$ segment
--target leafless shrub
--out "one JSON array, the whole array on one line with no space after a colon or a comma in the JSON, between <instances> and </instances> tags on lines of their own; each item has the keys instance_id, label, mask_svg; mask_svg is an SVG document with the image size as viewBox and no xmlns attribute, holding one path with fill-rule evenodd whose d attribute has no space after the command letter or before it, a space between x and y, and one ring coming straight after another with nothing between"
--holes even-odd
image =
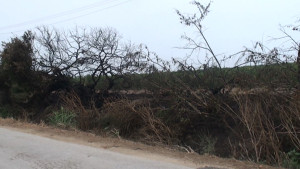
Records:
<instances>
[{"instance_id":1,"label":"leafless shrub","mask_svg":"<svg viewBox=\"0 0 300 169\"><path fill-rule=\"evenodd\" d=\"M63 107L77 114L76 118L77 124L79 129L84 130L89 130L95 128L96 123L98 119L98 111L94 105L92 99L90 103L91 104L89 108L88 109L84 107L80 98L73 90L72 92L66 93L62 93L60 96L61 99L63 103Z\"/></svg>"},{"instance_id":2,"label":"leafless shrub","mask_svg":"<svg viewBox=\"0 0 300 169\"><path fill-rule=\"evenodd\" d=\"M232 107L234 105L224 107L224 111L230 115L234 119L236 124L240 124L233 129L238 141L237 148L233 146L235 151L239 150L238 156L247 158L247 159L251 160L255 159L256 163L265 160L270 163L275 163L282 164L282 155L287 151L285 146L289 144L295 147L299 147L299 123L300 125L299 116L300 118L299 109L294 104L292 99L285 95L268 92L263 93L235 95L233 99L236 103L238 107L235 111ZM230 142L232 146L231 140Z\"/></svg>"},{"instance_id":3,"label":"leafless shrub","mask_svg":"<svg viewBox=\"0 0 300 169\"><path fill-rule=\"evenodd\" d=\"M300 116L299 97L299 93L296 93L294 97L291 97L287 98L290 104L288 105L290 106L279 106L280 109L282 113L281 112L280 117L282 124L283 130L281 134L288 136L297 150L300 150Z\"/></svg>"},{"instance_id":4,"label":"leafless shrub","mask_svg":"<svg viewBox=\"0 0 300 169\"><path fill-rule=\"evenodd\" d=\"M106 118L109 121L111 126L119 129L121 136L141 139L149 143L153 142L157 142L170 143L173 134L171 129L167 126L158 118L153 114L155 113L151 107L149 101L146 100L142 101L132 101L122 98L124 99L117 100L112 102L108 101L104 104L102 113L101 117L104 122Z\"/></svg>"},{"instance_id":5,"label":"leafless shrub","mask_svg":"<svg viewBox=\"0 0 300 169\"><path fill-rule=\"evenodd\" d=\"M208 14L210 9L211 3L206 4L208 5L203 5L203 4L197 1L193 1L192 4L198 9L198 13L196 14L186 15L177 10L176 11L180 19L181 23L187 26L191 26L196 29L197 33L199 33L200 37L203 42L199 42L188 36L185 35L181 37L186 40L188 44L183 48L186 49L191 50L191 56L195 51L199 50L203 50L208 52L217 64L218 68L222 69L221 68L221 64L218 59L206 37L204 33L203 22Z\"/></svg>"}]
</instances>

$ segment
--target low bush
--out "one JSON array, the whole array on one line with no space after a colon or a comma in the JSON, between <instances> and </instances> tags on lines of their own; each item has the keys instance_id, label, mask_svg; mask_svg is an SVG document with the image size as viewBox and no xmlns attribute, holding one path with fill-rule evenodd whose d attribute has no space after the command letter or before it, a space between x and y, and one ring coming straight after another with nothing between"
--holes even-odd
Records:
<instances>
[{"instance_id":1,"label":"low bush","mask_svg":"<svg viewBox=\"0 0 300 169\"><path fill-rule=\"evenodd\" d=\"M21 119L27 121L28 119L29 113L23 108L19 106L5 105L1 106L0 107L0 117L5 118L10 118Z\"/></svg>"},{"instance_id":2,"label":"low bush","mask_svg":"<svg viewBox=\"0 0 300 169\"><path fill-rule=\"evenodd\" d=\"M83 131L94 129L96 126L98 122L99 118L98 110L95 105L94 101L92 99L88 102L91 104L86 107L87 106L84 106L81 99L76 92L72 91L71 92L63 93L60 96L61 101L62 99L62 105L69 110L73 112L76 112L76 120L78 129L85 130Z\"/></svg>"},{"instance_id":3,"label":"low bush","mask_svg":"<svg viewBox=\"0 0 300 169\"><path fill-rule=\"evenodd\" d=\"M0 117L3 118L10 118L14 116L14 109L10 106L1 106L0 109Z\"/></svg>"},{"instance_id":4,"label":"low bush","mask_svg":"<svg viewBox=\"0 0 300 169\"><path fill-rule=\"evenodd\" d=\"M157 142L170 143L173 136L172 130L159 118L155 116L155 112L150 106L149 100L139 100L131 101L123 98L113 101L106 101L102 110L100 118L99 127L103 130L117 130L121 136L127 138L136 139L150 143Z\"/></svg>"},{"instance_id":5,"label":"low bush","mask_svg":"<svg viewBox=\"0 0 300 169\"><path fill-rule=\"evenodd\" d=\"M62 107L61 108L61 109L57 111L53 112L53 113L49 118L49 122L52 126L53 125L65 128L75 128L76 126L76 114L73 112Z\"/></svg>"},{"instance_id":6,"label":"low bush","mask_svg":"<svg viewBox=\"0 0 300 169\"><path fill-rule=\"evenodd\" d=\"M288 151L287 156L283 163L283 166L287 168L298 169L300 169L300 154L299 150L298 152L295 150L293 150L289 152Z\"/></svg>"},{"instance_id":7,"label":"low bush","mask_svg":"<svg viewBox=\"0 0 300 169\"><path fill-rule=\"evenodd\" d=\"M224 107L224 111L230 116L232 121L227 123L229 128L231 128L234 135L231 139L231 146L234 141L236 145L233 145L236 158L241 158L258 162L264 161L270 164L282 164L283 160L282 156L291 148L299 148L300 146L299 134L300 124L300 110L296 100L288 94L278 93L275 91L262 91L262 92L239 94L241 95L233 95L232 98L234 101L230 106L228 105Z\"/></svg>"}]
</instances>

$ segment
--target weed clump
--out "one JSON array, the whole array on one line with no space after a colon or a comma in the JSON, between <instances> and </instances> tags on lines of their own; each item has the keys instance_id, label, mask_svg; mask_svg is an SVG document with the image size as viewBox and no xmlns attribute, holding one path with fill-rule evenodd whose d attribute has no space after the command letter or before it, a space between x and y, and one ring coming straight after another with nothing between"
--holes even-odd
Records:
<instances>
[{"instance_id":1,"label":"weed clump","mask_svg":"<svg viewBox=\"0 0 300 169\"><path fill-rule=\"evenodd\" d=\"M73 112L69 110L62 107L58 110L53 112L53 113L49 118L49 123L52 125L64 128L75 128L77 123L76 120L76 114Z\"/></svg>"}]
</instances>

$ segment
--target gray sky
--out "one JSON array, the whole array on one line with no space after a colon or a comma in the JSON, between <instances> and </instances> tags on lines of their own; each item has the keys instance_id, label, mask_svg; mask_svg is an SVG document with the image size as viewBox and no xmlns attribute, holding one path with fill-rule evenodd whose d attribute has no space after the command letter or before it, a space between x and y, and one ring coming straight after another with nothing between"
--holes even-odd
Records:
<instances>
[{"instance_id":1,"label":"gray sky","mask_svg":"<svg viewBox=\"0 0 300 169\"><path fill-rule=\"evenodd\" d=\"M0 41L6 41L11 37L22 34L24 30L31 29L37 26L48 25L63 29L68 29L77 26L100 27L113 27L122 35L123 39L135 43L144 43L153 51L163 58L179 57L183 57L189 52L174 48L185 45L180 38L184 32L192 36L197 36L195 30L181 25L175 12L175 8L185 13L193 13L195 10L194 6L190 4L190 0L84 0L53 0L49 1L33 0L0 0L1 4L0 17ZM300 0L214 0L211 7L211 11L205 21L205 33L213 48L217 54L229 55L242 50L244 46L251 47L254 42L259 41L263 41L268 45L270 37L280 37L279 24L286 25L295 23L300 17ZM209 0L199 0L205 4Z\"/></svg>"}]
</instances>

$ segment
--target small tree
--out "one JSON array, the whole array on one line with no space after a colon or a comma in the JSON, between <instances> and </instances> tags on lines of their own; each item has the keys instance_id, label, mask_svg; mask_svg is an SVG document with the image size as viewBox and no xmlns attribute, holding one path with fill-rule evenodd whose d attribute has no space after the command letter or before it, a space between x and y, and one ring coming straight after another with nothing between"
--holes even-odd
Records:
<instances>
[{"instance_id":1,"label":"small tree","mask_svg":"<svg viewBox=\"0 0 300 169\"><path fill-rule=\"evenodd\" d=\"M32 45L34 37L32 33L29 31L25 32L23 36L19 38L19 37L12 38L10 42L2 42L3 50L0 54L1 62L1 87L5 94L7 99L6 99L9 104L20 104L27 103L32 95L33 87L32 83L33 81L32 63L33 59L33 50Z\"/></svg>"},{"instance_id":2,"label":"small tree","mask_svg":"<svg viewBox=\"0 0 300 169\"><path fill-rule=\"evenodd\" d=\"M23 82L28 81L29 75L31 74L32 66L32 60L33 52L32 43L34 38L33 37L32 33L29 31L24 33L24 34L21 38L15 37L17 38L12 38L10 42L7 43L3 42L2 45L4 49L1 53L0 55L2 63L1 62L1 67L3 71L3 73L7 75L6 77L6 81L12 81Z\"/></svg>"}]
</instances>

